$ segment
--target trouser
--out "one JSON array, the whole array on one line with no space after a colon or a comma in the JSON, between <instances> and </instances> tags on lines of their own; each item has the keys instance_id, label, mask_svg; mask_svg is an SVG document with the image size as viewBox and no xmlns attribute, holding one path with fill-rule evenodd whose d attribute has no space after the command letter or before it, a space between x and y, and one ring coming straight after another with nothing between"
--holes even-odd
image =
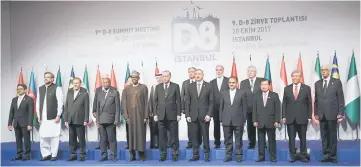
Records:
<instances>
[{"instance_id":1,"label":"trouser","mask_svg":"<svg viewBox=\"0 0 361 167\"><path fill-rule=\"evenodd\" d=\"M57 136L53 137L40 137L40 146L42 157L46 157L50 155L53 157L57 157L59 145L60 136Z\"/></svg>"},{"instance_id":2,"label":"trouser","mask_svg":"<svg viewBox=\"0 0 361 167\"><path fill-rule=\"evenodd\" d=\"M320 122L320 127L322 143L322 147L324 156L324 160L325 159L337 160L337 121L335 120L328 120L324 117Z\"/></svg>"},{"instance_id":3,"label":"trouser","mask_svg":"<svg viewBox=\"0 0 361 167\"><path fill-rule=\"evenodd\" d=\"M198 119L194 122L191 122L192 126L192 130L193 134L192 136L193 142L192 140L193 153L193 157L199 157L199 150L200 144L199 140L200 135L199 135L200 133L203 139L203 144L205 156L207 158L209 158L210 149L209 138L209 127L210 123L203 120Z\"/></svg>"},{"instance_id":4,"label":"trouser","mask_svg":"<svg viewBox=\"0 0 361 167\"><path fill-rule=\"evenodd\" d=\"M100 135L100 141L101 155L103 156L101 157L109 155L107 153L107 143L109 142L111 152L111 156L115 156L116 158L117 153L117 149L116 132L116 125L112 124L101 124L99 125Z\"/></svg>"},{"instance_id":5,"label":"trouser","mask_svg":"<svg viewBox=\"0 0 361 167\"><path fill-rule=\"evenodd\" d=\"M86 155L85 148L86 150L85 132L85 127L86 126L82 125L69 124L69 144L71 155L72 156L77 156L77 139L79 139L79 143L80 153L81 157L85 157Z\"/></svg>"},{"instance_id":6,"label":"trouser","mask_svg":"<svg viewBox=\"0 0 361 167\"><path fill-rule=\"evenodd\" d=\"M166 157L167 153L167 149L168 141L170 141L169 144L172 149L172 152L173 156L177 156L178 154L179 143L178 134L178 121L174 120L168 120L165 118L164 120L160 120L158 123L160 140L160 151L161 157Z\"/></svg>"},{"instance_id":7,"label":"trouser","mask_svg":"<svg viewBox=\"0 0 361 167\"><path fill-rule=\"evenodd\" d=\"M258 128L258 145L259 159L265 159L265 154L266 134L267 133L269 147L269 151L271 160L276 160L276 151L275 128L268 128L264 127L262 128Z\"/></svg>"},{"instance_id":8,"label":"trouser","mask_svg":"<svg viewBox=\"0 0 361 167\"><path fill-rule=\"evenodd\" d=\"M287 124L287 130L289 138L289 150L291 158L292 159L296 159L296 153L295 142L296 134L297 132L300 140L300 153L302 157L302 158L307 159L307 153L306 142L306 138L307 124L298 124L294 121L293 123L289 124Z\"/></svg>"},{"instance_id":9,"label":"trouser","mask_svg":"<svg viewBox=\"0 0 361 167\"><path fill-rule=\"evenodd\" d=\"M226 157L228 158L232 158L233 150L233 134L234 132L235 140L235 144L236 148L235 152L237 159L242 158L243 154L243 148L242 150L243 144L242 138L243 134L243 126L235 126L229 125L231 126L223 126L224 137L224 141Z\"/></svg>"},{"instance_id":10,"label":"trouser","mask_svg":"<svg viewBox=\"0 0 361 167\"><path fill-rule=\"evenodd\" d=\"M26 157L30 157L31 151L30 130L29 132L27 129L27 127L20 127L19 125L16 127L14 127L16 140L17 152L17 156L21 157L23 152L23 143L24 143L25 149L24 156ZM23 141L24 138L24 142Z\"/></svg>"},{"instance_id":11,"label":"trouser","mask_svg":"<svg viewBox=\"0 0 361 167\"><path fill-rule=\"evenodd\" d=\"M249 146L254 147L256 143L256 127L253 126L252 117L252 112L248 113L247 114L247 131L249 143Z\"/></svg>"}]
</instances>

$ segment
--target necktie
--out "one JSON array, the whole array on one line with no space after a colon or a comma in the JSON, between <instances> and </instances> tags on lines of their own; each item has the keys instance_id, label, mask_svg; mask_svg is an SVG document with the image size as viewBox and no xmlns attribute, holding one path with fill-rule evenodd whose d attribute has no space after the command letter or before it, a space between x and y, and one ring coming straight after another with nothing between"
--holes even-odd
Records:
<instances>
[{"instance_id":1,"label":"necktie","mask_svg":"<svg viewBox=\"0 0 361 167\"><path fill-rule=\"evenodd\" d=\"M254 85L253 84L253 79L250 79L250 83L251 91L253 92Z\"/></svg>"},{"instance_id":2,"label":"necktie","mask_svg":"<svg viewBox=\"0 0 361 167\"><path fill-rule=\"evenodd\" d=\"M324 92L323 91L324 95L326 94L327 84L327 80L324 80L323 90Z\"/></svg>"},{"instance_id":3,"label":"necktie","mask_svg":"<svg viewBox=\"0 0 361 167\"><path fill-rule=\"evenodd\" d=\"M168 93L168 84L165 84L165 97L167 97Z\"/></svg>"},{"instance_id":4,"label":"necktie","mask_svg":"<svg viewBox=\"0 0 361 167\"><path fill-rule=\"evenodd\" d=\"M105 93L104 98L105 99L107 95L107 90L104 90L104 95Z\"/></svg>"},{"instance_id":5,"label":"necktie","mask_svg":"<svg viewBox=\"0 0 361 167\"><path fill-rule=\"evenodd\" d=\"M199 82L197 85L197 91L198 97L199 97L201 89L201 84Z\"/></svg>"},{"instance_id":6,"label":"necktie","mask_svg":"<svg viewBox=\"0 0 361 167\"><path fill-rule=\"evenodd\" d=\"M297 100L298 94L298 87L299 86L295 85L294 92L294 99Z\"/></svg>"},{"instance_id":7,"label":"necktie","mask_svg":"<svg viewBox=\"0 0 361 167\"><path fill-rule=\"evenodd\" d=\"M267 94L265 92L263 95L263 100L264 106L266 106L267 100Z\"/></svg>"},{"instance_id":8,"label":"necktie","mask_svg":"<svg viewBox=\"0 0 361 167\"><path fill-rule=\"evenodd\" d=\"M20 105L22 100L22 96L21 98L19 95L17 103L17 104L18 109Z\"/></svg>"}]
</instances>

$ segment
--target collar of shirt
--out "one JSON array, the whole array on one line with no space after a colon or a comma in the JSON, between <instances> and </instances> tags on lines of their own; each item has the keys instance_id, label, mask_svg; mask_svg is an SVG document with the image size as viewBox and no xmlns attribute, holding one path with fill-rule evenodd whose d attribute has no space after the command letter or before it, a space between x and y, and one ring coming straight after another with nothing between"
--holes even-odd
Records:
<instances>
[{"instance_id":1,"label":"collar of shirt","mask_svg":"<svg viewBox=\"0 0 361 167\"><path fill-rule=\"evenodd\" d=\"M328 84L330 80L330 76L326 77L328 78L323 78L323 83L326 79Z\"/></svg>"},{"instance_id":2,"label":"collar of shirt","mask_svg":"<svg viewBox=\"0 0 361 167\"><path fill-rule=\"evenodd\" d=\"M250 82L254 83L256 78L255 77L253 78L249 78L249 82Z\"/></svg>"},{"instance_id":3,"label":"collar of shirt","mask_svg":"<svg viewBox=\"0 0 361 167\"><path fill-rule=\"evenodd\" d=\"M223 81L224 76L220 76L222 77L217 77L218 82L219 81Z\"/></svg>"},{"instance_id":4,"label":"collar of shirt","mask_svg":"<svg viewBox=\"0 0 361 167\"><path fill-rule=\"evenodd\" d=\"M168 83L164 83L163 85L165 89L166 84L167 85L169 89L170 83L169 81Z\"/></svg>"},{"instance_id":5,"label":"collar of shirt","mask_svg":"<svg viewBox=\"0 0 361 167\"><path fill-rule=\"evenodd\" d=\"M25 95L24 93L23 95L19 95L18 98L19 99L23 99Z\"/></svg>"},{"instance_id":6,"label":"collar of shirt","mask_svg":"<svg viewBox=\"0 0 361 167\"><path fill-rule=\"evenodd\" d=\"M267 92L262 92L262 95L267 95L267 97L269 93L269 89Z\"/></svg>"},{"instance_id":7,"label":"collar of shirt","mask_svg":"<svg viewBox=\"0 0 361 167\"><path fill-rule=\"evenodd\" d=\"M296 85L299 90L301 86L301 83L297 83L299 84L293 84L293 88L295 88Z\"/></svg>"},{"instance_id":8,"label":"collar of shirt","mask_svg":"<svg viewBox=\"0 0 361 167\"><path fill-rule=\"evenodd\" d=\"M102 90L107 93L109 93L107 92L111 89L109 87L107 90L103 87Z\"/></svg>"},{"instance_id":9,"label":"collar of shirt","mask_svg":"<svg viewBox=\"0 0 361 167\"><path fill-rule=\"evenodd\" d=\"M203 84L203 80L201 81L197 81L197 86L198 84L202 85Z\"/></svg>"},{"instance_id":10,"label":"collar of shirt","mask_svg":"<svg viewBox=\"0 0 361 167\"><path fill-rule=\"evenodd\" d=\"M190 79L189 82L190 83L195 82L195 80Z\"/></svg>"},{"instance_id":11,"label":"collar of shirt","mask_svg":"<svg viewBox=\"0 0 361 167\"><path fill-rule=\"evenodd\" d=\"M230 93L235 93L236 92L236 88L234 89L229 89L230 91Z\"/></svg>"}]
</instances>

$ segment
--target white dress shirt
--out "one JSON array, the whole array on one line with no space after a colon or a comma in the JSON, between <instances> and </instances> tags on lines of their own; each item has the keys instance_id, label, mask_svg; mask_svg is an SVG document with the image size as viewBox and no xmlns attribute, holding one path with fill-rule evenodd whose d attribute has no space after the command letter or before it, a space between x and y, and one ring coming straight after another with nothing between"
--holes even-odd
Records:
<instances>
[{"instance_id":1,"label":"white dress shirt","mask_svg":"<svg viewBox=\"0 0 361 167\"><path fill-rule=\"evenodd\" d=\"M107 97L108 91L109 93L110 88L109 88L106 90L103 86L102 89L106 94L105 93L105 98Z\"/></svg>"},{"instance_id":2,"label":"white dress shirt","mask_svg":"<svg viewBox=\"0 0 361 167\"><path fill-rule=\"evenodd\" d=\"M81 89L77 90L74 90L74 100L78 94L80 90Z\"/></svg>"},{"instance_id":3,"label":"white dress shirt","mask_svg":"<svg viewBox=\"0 0 361 167\"><path fill-rule=\"evenodd\" d=\"M330 76L326 77L328 78L323 78L323 79L322 88L326 79L327 81L327 87L328 87L330 80Z\"/></svg>"},{"instance_id":4,"label":"white dress shirt","mask_svg":"<svg viewBox=\"0 0 361 167\"><path fill-rule=\"evenodd\" d=\"M231 90L233 89L229 89L230 93L231 106L233 103L236 92L236 89Z\"/></svg>"},{"instance_id":5,"label":"white dress shirt","mask_svg":"<svg viewBox=\"0 0 361 167\"><path fill-rule=\"evenodd\" d=\"M18 109L20 105L25 95L25 94L21 96L19 94L17 102L17 105Z\"/></svg>"},{"instance_id":6,"label":"white dress shirt","mask_svg":"<svg viewBox=\"0 0 361 167\"><path fill-rule=\"evenodd\" d=\"M217 77L217 83L218 89L220 92L221 88L223 81L224 77L222 75L221 77Z\"/></svg>"}]
</instances>

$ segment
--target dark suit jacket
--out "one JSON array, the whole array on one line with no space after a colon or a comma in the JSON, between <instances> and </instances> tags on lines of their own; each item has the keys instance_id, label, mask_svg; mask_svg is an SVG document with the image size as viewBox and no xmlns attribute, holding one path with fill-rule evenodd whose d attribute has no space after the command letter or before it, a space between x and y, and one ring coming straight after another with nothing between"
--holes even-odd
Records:
<instances>
[{"instance_id":1,"label":"dark suit jacket","mask_svg":"<svg viewBox=\"0 0 361 167\"><path fill-rule=\"evenodd\" d=\"M214 120L220 120L219 115L220 104L221 96L221 92L224 90L228 90L229 88L228 84L229 78L225 77L224 76L221 86L221 90L218 89L217 80L217 78L213 79L210 83L211 83L213 92L214 100L213 117Z\"/></svg>"},{"instance_id":2,"label":"dark suit jacket","mask_svg":"<svg viewBox=\"0 0 361 167\"><path fill-rule=\"evenodd\" d=\"M236 93L233 100L233 104L231 104L230 94L230 90L229 89L227 90L223 90L221 93L220 103L219 114L220 121L222 122L222 126L227 126L231 125L236 126L243 126L246 120L247 106L248 108L246 93L240 89L236 89Z\"/></svg>"},{"instance_id":3,"label":"dark suit jacket","mask_svg":"<svg viewBox=\"0 0 361 167\"><path fill-rule=\"evenodd\" d=\"M187 94L185 100L185 113L186 117L191 117L192 122L196 122L198 115L201 120L198 121L203 121L206 115L210 116L211 118L213 115L213 106L214 102L213 98L214 98L211 84L208 83L204 81L203 82L201 90L200 95L198 98L197 89L197 82L191 83L188 87Z\"/></svg>"},{"instance_id":4,"label":"dark suit jacket","mask_svg":"<svg viewBox=\"0 0 361 167\"><path fill-rule=\"evenodd\" d=\"M168 120L177 120L177 116L181 116L181 104L180 89L178 84L171 82L170 81L168 88L168 94L165 98L165 92L163 83L157 85L155 91L154 99L155 105L155 115L159 117L157 118L160 120L164 120L166 116L167 121Z\"/></svg>"},{"instance_id":5,"label":"dark suit jacket","mask_svg":"<svg viewBox=\"0 0 361 167\"><path fill-rule=\"evenodd\" d=\"M77 95L74 100L74 91L73 89L69 89L67 95L65 104L64 109L64 121L70 123L78 125L83 125L85 121L86 122L89 122L89 95L86 89L81 87Z\"/></svg>"},{"instance_id":6,"label":"dark suit jacket","mask_svg":"<svg viewBox=\"0 0 361 167\"><path fill-rule=\"evenodd\" d=\"M102 89L102 87L96 89L93 108L96 108L95 112L97 113L97 120L96 120L98 124L114 123L116 124L120 123L120 97L119 93L116 88L110 86L109 91L105 99L104 100L105 94L105 93Z\"/></svg>"},{"instance_id":7,"label":"dark suit jacket","mask_svg":"<svg viewBox=\"0 0 361 167\"><path fill-rule=\"evenodd\" d=\"M297 99L295 101L294 95L293 84L291 84L284 88L284 93L282 105L282 118L286 118L286 123L288 124L292 124L295 120L297 124L306 124L308 123L308 119L311 119L312 115L312 105L311 90L309 86L302 84L301 85L299 89L299 91Z\"/></svg>"},{"instance_id":8,"label":"dark suit jacket","mask_svg":"<svg viewBox=\"0 0 361 167\"><path fill-rule=\"evenodd\" d=\"M343 115L344 113L344 108L345 104L343 90L342 84L340 80L336 79L335 79L331 77L326 90L326 94L324 95L323 85L324 83L323 79L320 80L315 83L315 103L314 107L315 116L318 116L320 121L324 116L328 120L335 120L337 119L337 115Z\"/></svg>"},{"instance_id":9,"label":"dark suit jacket","mask_svg":"<svg viewBox=\"0 0 361 167\"><path fill-rule=\"evenodd\" d=\"M280 122L280 112L281 114L280 102L278 94L274 92L269 91L268 97L267 99L266 106L264 106L263 101L263 96L262 92L258 93L254 95L253 106L252 119L254 120L251 122L258 122L258 128L264 128L262 127L271 128L275 128L274 125L275 122Z\"/></svg>"},{"instance_id":10,"label":"dark suit jacket","mask_svg":"<svg viewBox=\"0 0 361 167\"><path fill-rule=\"evenodd\" d=\"M186 111L185 110L185 99L188 89L189 84L190 86L190 79L186 79L188 80L183 81L181 91L181 98L182 102L181 107L182 105L182 110Z\"/></svg>"},{"instance_id":11,"label":"dark suit jacket","mask_svg":"<svg viewBox=\"0 0 361 167\"><path fill-rule=\"evenodd\" d=\"M260 85L261 83L261 78L256 77L254 84L254 88L252 93L250 84L249 79L249 78L246 79L241 81L240 89L241 89L246 92L247 98L248 108L247 112L250 113L252 113L253 99L254 95L260 93L261 91Z\"/></svg>"},{"instance_id":12,"label":"dark suit jacket","mask_svg":"<svg viewBox=\"0 0 361 167\"><path fill-rule=\"evenodd\" d=\"M22 127L33 126L34 108L34 102L32 98L30 96L26 95L25 95L22 100L22 101L19 106L19 109L17 105L18 97L14 97L12 100L12 102L10 108L9 116L8 125L13 125L13 127L17 127L18 123L20 127Z\"/></svg>"}]
</instances>

